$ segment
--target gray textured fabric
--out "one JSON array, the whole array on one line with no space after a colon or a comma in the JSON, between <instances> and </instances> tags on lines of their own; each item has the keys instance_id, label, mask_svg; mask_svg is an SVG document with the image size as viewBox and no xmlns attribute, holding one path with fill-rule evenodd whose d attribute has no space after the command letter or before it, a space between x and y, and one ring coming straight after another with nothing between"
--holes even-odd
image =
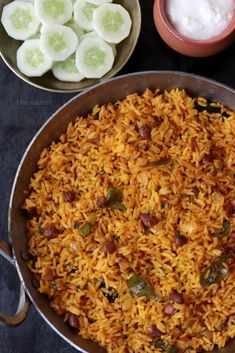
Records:
<instances>
[{"instance_id":1,"label":"gray textured fabric","mask_svg":"<svg viewBox=\"0 0 235 353\"><path fill-rule=\"evenodd\" d=\"M1 207L0 218L0 239L7 239L7 211L11 188L16 168L27 145L38 129L55 110L73 96L68 94L56 94L44 92L30 86L20 80L4 64L0 59L0 203ZM206 76L227 84L235 89L235 72L234 68L235 56L235 44L222 53L210 58L199 59L187 58L171 50L158 36L152 20L152 12L153 0L141 0L142 10L142 27L139 41L132 57L120 74L131 72L156 69L185 71ZM25 322L17 328L0 328L0 353L71 353L76 351L55 334L44 322L32 305L29 314ZM9 313L13 313L16 307L19 282L15 271L0 257L0 310L3 309Z\"/></svg>"}]
</instances>

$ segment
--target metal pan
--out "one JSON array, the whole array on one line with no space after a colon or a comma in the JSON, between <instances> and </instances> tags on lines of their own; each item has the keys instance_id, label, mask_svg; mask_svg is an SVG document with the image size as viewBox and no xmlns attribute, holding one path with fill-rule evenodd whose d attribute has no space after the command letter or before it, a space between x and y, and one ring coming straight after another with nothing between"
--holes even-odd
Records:
<instances>
[{"instance_id":1,"label":"metal pan","mask_svg":"<svg viewBox=\"0 0 235 353\"><path fill-rule=\"evenodd\" d=\"M21 281L21 289L19 306L14 318L0 313L0 323L7 325L18 325L23 321L27 314L29 307L29 300L33 303L40 314L44 319L64 340L77 349L85 353L103 353L106 351L93 342L84 339L73 333L70 329L64 322L62 318L57 315L49 305L49 300L43 295L38 292L33 283L33 276L27 266L27 240L25 230L25 218L21 210L25 197L24 190L26 190L32 175L37 169L36 164L42 149L58 138L66 129L69 122L74 121L78 115L86 115L96 104L100 105L109 102L114 102L133 92L142 92L147 88L159 88L162 90L176 88L185 88L191 95L196 96L200 95L214 101L219 101L231 109L235 110L235 90L208 79L197 76L184 73L162 71L144 72L122 76L98 85L78 95L63 106L53 115L48 120L42 127L33 139L27 149L18 168L13 185L9 206L8 229L9 243L0 240L0 254L15 266ZM224 349L220 350L216 352L235 353L235 339L229 342Z\"/></svg>"}]
</instances>

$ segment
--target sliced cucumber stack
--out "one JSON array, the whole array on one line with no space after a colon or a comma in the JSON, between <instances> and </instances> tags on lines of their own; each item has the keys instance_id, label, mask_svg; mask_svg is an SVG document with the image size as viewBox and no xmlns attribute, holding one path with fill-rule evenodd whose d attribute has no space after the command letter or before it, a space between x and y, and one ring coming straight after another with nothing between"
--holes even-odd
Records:
<instances>
[{"instance_id":1,"label":"sliced cucumber stack","mask_svg":"<svg viewBox=\"0 0 235 353\"><path fill-rule=\"evenodd\" d=\"M58 24L63 24L70 20L72 17L73 8L71 0L35 0L35 10L38 17L43 24L49 24L47 25Z\"/></svg>"},{"instance_id":2,"label":"sliced cucumber stack","mask_svg":"<svg viewBox=\"0 0 235 353\"><path fill-rule=\"evenodd\" d=\"M86 77L78 71L75 61L75 54L72 54L71 56L64 61L55 63L52 69L54 76L58 79L62 81L75 82L79 82Z\"/></svg>"},{"instance_id":3,"label":"sliced cucumber stack","mask_svg":"<svg viewBox=\"0 0 235 353\"><path fill-rule=\"evenodd\" d=\"M41 49L44 54L48 56L55 61L62 61L67 59L71 54L75 52L78 44L78 40L77 36L72 29L63 25L56 24L52 26L42 26L41 35Z\"/></svg>"},{"instance_id":4,"label":"sliced cucumber stack","mask_svg":"<svg viewBox=\"0 0 235 353\"><path fill-rule=\"evenodd\" d=\"M106 3L95 9L93 16L93 26L98 35L106 41L108 42L115 43L115 44L119 43L129 35L132 23L129 13L121 5L110 3Z\"/></svg>"},{"instance_id":5,"label":"sliced cucumber stack","mask_svg":"<svg viewBox=\"0 0 235 353\"><path fill-rule=\"evenodd\" d=\"M52 60L43 53L40 48L40 39L31 39L25 41L19 48L17 51L17 65L20 71L27 76L32 77L37 77L41 76L46 72L52 67Z\"/></svg>"},{"instance_id":6,"label":"sliced cucumber stack","mask_svg":"<svg viewBox=\"0 0 235 353\"><path fill-rule=\"evenodd\" d=\"M77 0L75 4L74 5L74 19L84 30L89 31L93 30L93 14L95 9L97 9L97 6L88 2L84 0Z\"/></svg>"},{"instance_id":7,"label":"sliced cucumber stack","mask_svg":"<svg viewBox=\"0 0 235 353\"><path fill-rule=\"evenodd\" d=\"M38 30L40 23L35 14L34 7L32 3L25 1L26 2L20 1L14 1L3 7L1 21L8 35L13 38L19 40L23 40L27 39L36 33Z\"/></svg>"},{"instance_id":8,"label":"sliced cucumber stack","mask_svg":"<svg viewBox=\"0 0 235 353\"><path fill-rule=\"evenodd\" d=\"M106 43L103 39L99 38L85 38L79 45L76 51L76 64L78 69L85 77L90 78L100 78L108 72L112 68L114 60L114 55L111 46Z\"/></svg>"},{"instance_id":9,"label":"sliced cucumber stack","mask_svg":"<svg viewBox=\"0 0 235 353\"><path fill-rule=\"evenodd\" d=\"M26 40L19 48L17 52L17 65L20 71L29 77L34 76L34 77L41 76L51 68L54 75L58 80L70 82L78 82L85 78L100 78L106 74L112 68L117 51L115 44L127 37L130 31L132 22L128 13L121 5L113 4L111 0L16 0L3 7L1 21L8 35L18 40Z\"/></svg>"}]
</instances>

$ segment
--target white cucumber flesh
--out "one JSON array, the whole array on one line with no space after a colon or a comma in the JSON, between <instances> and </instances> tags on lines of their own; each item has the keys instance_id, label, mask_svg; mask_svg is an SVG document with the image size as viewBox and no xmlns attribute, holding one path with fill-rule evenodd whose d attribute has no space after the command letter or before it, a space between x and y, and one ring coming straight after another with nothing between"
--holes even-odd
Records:
<instances>
[{"instance_id":1,"label":"white cucumber flesh","mask_svg":"<svg viewBox=\"0 0 235 353\"><path fill-rule=\"evenodd\" d=\"M75 54L73 54L63 62L56 62L53 66L52 71L53 73L56 78L62 81L75 82L79 82L86 77L78 71L75 61Z\"/></svg>"},{"instance_id":2,"label":"white cucumber flesh","mask_svg":"<svg viewBox=\"0 0 235 353\"><path fill-rule=\"evenodd\" d=\"M67 26L71 28L76 34L79 40L84 34L84 30L80 27L78 23L73 20L75 19L72 19L66 23L65 22L65 26Z\"/></svg>"},{"instance_id":3,"label":"white cucumber flesh","mask_svg":"<svg viewBox=\"0 0 235 353\"><path fill-rule=\"evenodd\" d=\"M81 42L86 38L100 38L96 32L94 31L90 31L92 32L88 32L83 35L79 38L79 42ZM108 43L111 47L113 51L114 57L115 57L117 53L116 46L114 43Z\"/></svg>"},{"instance_id":4,"label":"white cucumber flesh","mask_svg":"<svg viewBox=\"0 0 235 353\"><path fill-rule=\"evenodd\" d=\"M40 48L40 39L31 39L25 41L19 48L17 51L17 65L20 71L27 76L32 77L37 77L41 76L49 70L51 69L52 65L52 60L43 53Z\"/></svg>"},{"instance_id":5,"label":"white cucumber flesh","mask_svg":"<svg viewBox=\"0 0 235 353\"><path fill-rule=\"evenodd\" d=\"M35 0L35 11L40 21L44 24L50 25L55 24L63 24L70 20L72 17L73 10L73 6L71 0Z\"/></svg>"},{"instance_id":6,"label":"white cucumber flesh","mask_svg":"<svg viewBox=\"0 0 235 353\"><path fill-rule=\"evenodd\" d=\"M82 41L86 38L97 38L99 37L97 33L95 31L91 31L89 32L88 32L84 34L80 37L80 42Z\"/></svg>"},{"instance_id":7,"label":"white cucumber flesh","mask_svg":"<svg viewBox=\"0 0 235 353\"><path fill-rule=\"evenodd\" d=\"M118 44L129 35L131 29L132 21L129 14L126 9L122 5L110 3L106 3L94 10L93 19L93 26L98 35L106 41L112 43Z\"/></svg>"},{"instance_id":8,"label":"white cucumber flesh","mask_svg":"<svg viewBox=\"0 0 235 353\"><path fill-rule=\"evenodd\" d=\"M20 1L23 2L21 1L26 2L34 3L34 0L18 0L16 1Z\"/></svg>"},{"instance_id":9,"label":"white cucumber flesh","mask_svg":"<svg viewBox=\"0 0 235 353\"><path fill-rule=\"evenodd\" d=\"M85 77L90 78L100 78L106 74L112 68L114 60L114 55L111 46L106 43L102 38L85 38L79 45L76 51L76 64L78 69Z\"/></svg>"},{"instance_id":10,"label":"white cucumber flesh","mask_svg":"<svg viewBox=\"0 0 235 353\"><path fill-rule=\"evenodd\" d=\"M105 3L110 3L113 1L111 0L87 0L87 2L94 4L98 6L99 6Z\"/></svg>"},{"instance_id":11,"label":"white cucumber flesh","mask_svg":"<svg viewBox=\"0 0 235 353\"><path fill-rule=\"evenodd\" d=\"M74 5L74 20L86 31L92 31L93 29L93 14L95 9L97 9L97 6L93 4L89 3L84 0L77 0L75 4Z\"/></svg>"},{"instance_id":12,"label":"white cucumber flesh","mask_svg":"<svg viewBox=\"0 0 235 353\"><path fill-rule=\"evenodd\" d=\"M40 39L41 35L41 32L40 31L38 32L29 38L30 39Z\"/></svg>"},{"instance_id":13,"label":"white cucumber flesh","mask_svg":"<svg viewBox=\"0 0 235 353\"><path fill-rule=\"evenodd\" d=\"M2 15L1 17L1 21L8 35L13 38L17 40L25 40L29 38L37 32L39 27L40 23L36 16L33 4L29 2L18 1L14 1L3 7Z\"/></svg>"},{"instance_id":14,"label":"white cucumber flesh","mask_svg":"<svg viewBox=\"0 0 235 353\"><path fill-rule=\"evenodd\" d=\"M41 23L38 28L38 31L33 35L28 39L40 39L41 35L41 26L42 28Z\"/></svg>"},{"instance_id":15,"label":"white cucumber flesh","mask_svg":"<svg viewBox=\"0 0 235 353\"><path fill-rule=\"evenodd\" d=\"M41 50L54 61L62 61L67 59L70 55L74 53L76 49L78 44L78 40L77 36L72 29L63 25L56 24L52 26L42 26L41 35Z\"/></svg>"}]
</instances>

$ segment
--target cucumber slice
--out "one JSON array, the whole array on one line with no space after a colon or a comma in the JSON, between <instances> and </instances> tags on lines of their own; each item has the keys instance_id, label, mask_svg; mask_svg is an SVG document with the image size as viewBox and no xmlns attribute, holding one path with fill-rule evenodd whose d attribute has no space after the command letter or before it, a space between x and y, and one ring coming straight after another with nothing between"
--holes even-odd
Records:
<instances>
[{"instance_id":1,"label":"cucumber slice","mask_svg":"<svg viewBox=\"0 0 235 353\"><path fill-rule=\"evenodd\" d=\"M40 21L44 24L52 25L53 24L63 24L70 20L72 17L73 8L71 0L35 0L35 11Z\"/></svg>"},{"instance_id":2,"label":"cucumber slice","mask_svg":"<svg viewBox=\"0 0 235 353\"><path fill-rule=\"evenodd\" d=\"M27 39L40 39L41 37L41 26L42 28L41 24L40 24L37 32L29 38ZM22 0L18 0L16 1L20 1Z\"/></svg>"},{"instance_id":3,"label":"cucumber slice","mask_svg":"<svg viewBox=\"0 0 235 353\"><path fill-rule=\"evenodd\" d=\"M36 33L38 30L40 22L36 17L33 4L29 2L18 1L14 1L3 7L2 15L1 17L1 21L8 35L13 38L17 40L23 40L27 39Z\"/></svg>"},{"instance_id":4,"label":"cucumber slice","mask_svg":"<svg viewBox=\"0 0 235 353\"><path fill-rule=\"evenodd\" d=\"M41 35L41 32L37 32L37 33L30 37L29 39L40 39Z\"/></svg>"},{"instance_id":5,"label":"cucumber slice","mask_svg":"<svg viewBox=\"0 0 235 353\"><path fill-rule=\"evenodd\" d=\"M81 42L86 38L100 38L96 32L95 31L91 31L91 32L86 33L79 38L79 42ZM116 46L114 43L108 43L111 47L113 51L114 57L115 57L117 53Z\"/></svg>"},{"instance_id":6,"label":"cucumber slice","mask_svg":"<svg viewBox=\"0 0 235 353\"><path fill-rule=\"evenodd\" d=\"M70 55L74 53L78 44L78 40L77 36L72 29L63 25L56 24L52 26L42 26L41 35L41 49L45 55L49 56L52 60L57 61L62 61L67 59Z\"/></svg>"},{"instance_id":7,"label":"cucumber slice","mask_svg":"<svg viewBox=\"0 0 235 353\"><path fill-rule=\"evenodd\" d=\"M85 38L79 45L76 51L76 64L78 69L85 77L90 78L100 78L108 72L112 68L114 60L113 50L103 39L99 38Z\"/></svg>"},{"instance_id":8,"label":"cucumber slice","mask_svg":"<svg viewBox=\"0 0 235 353\"><path fill-rule=\"evenodd\" d=\"M75 54L72 54L71 56L64 61L55 63L52 69L54 76L58 79L62 81L75 82L80 82L83 78L84 80L85 76L81 74L78 70L76 66L75 59Z\"/></svg>"},{"instance_id":9,"label":"cucumber slice","mask_svg":"<svg viewBox=\"0 0 235 353\"><path fill-rule=\"evenodd\" d=\"M17 61L17 65L20 71L27 76L32 77L37 77L41 76L46 72L52 67L52 60L43 53L40 48L40 39L31 39L26 41L18 48L16 56Z\"/></svg>"},{"instance_id":10,"label":"cucumber slice","mask_svg":"<svg viewBox=\"0 0 235 353\"><path fill-rule=\"evenodd\" d=\"M16 1L20 1L23 2L21 1L26 2L34 3L34 0L18 0Z\"/></svg>"},{"instance_id":11,"label":"cucumber slice","mask_svg":"<svg viewBox=\"0 0 235 353\"><path fill-rule=\"evenodd\" d=\"M94 4L98 6L99 6L105 3L110 3L113 1L111 0L87 0L87 2Z\"/></svg>"},{"instance_id":12,"label":"cucumber slice","mask_svg":"<svg viewBox=\"0 0 235 353\"><path fill-rule=\"evenodd\" d=\"M111 47L113 51L113 52L115 58L117 54L116 45L113 43L108 43Z\"/></svg>"},{"instance_id":13,"label":"cucumber slice","mask_svg":"<svg viewBox=\"0 0 235 353\"><path fill-rule=\"evenodd\" d=\"M84 35L84 31L79 25L79 24L72 19L66 23L65 22L65 26L67 26L71 28L76 34L79 40L80 38L80 37Z\"/></svg>"},{"instance_id":14,"label":"cucumber slice","mask_svg":"<svg viewBox=\"0 0 235 353\"><path fill-rule=\"evenodd\" d=\"M94 10L93 19L93 24L94 28L98 35L106 41L112 43L116 43L116 44L120 42L129 35L132 23L132 21L128 12L121 5L109 3L106 3Z\"/></svg>"},{"instance_id":15,"label":"cucumber slice","mask_svg":"<svg viewBox=\"0 0 235 353\"><path fill-rule=\"evenodd\" d=\"M84 34L80 37L80 42L82 41L86 38L97 38L99 37L97 33L95 31L91 31L89 32L88 32Z\"/></svg>"},{"instance_id":16,"label":"cucumber slice","mask_svg":"<svg viewBox=\"0 0 235 353\"><path fill-rule=\"evenodd\" d=\"M93 30L93 22L92 24L93 17L93 13L96 8L97 10L97 6L93 4L89 3L84 0L77 0L74 6L74 19L84 30L89 31Z\"/></svg>"}]
</instances>

